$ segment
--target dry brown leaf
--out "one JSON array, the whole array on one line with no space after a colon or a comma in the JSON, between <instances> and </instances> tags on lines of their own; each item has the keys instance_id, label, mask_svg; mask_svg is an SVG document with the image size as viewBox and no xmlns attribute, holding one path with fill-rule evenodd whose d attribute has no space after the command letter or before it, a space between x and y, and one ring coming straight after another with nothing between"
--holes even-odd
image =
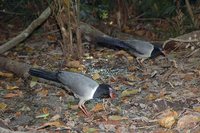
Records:
<instances>
[{"instance_id":1,"label":"dry brown leaf","mask_svg":"<svg viewBox=\"0 0 200 133\"><path fill-rule=\"evenodd\" d=\"M5 110L7 108L7 104L0 102L0 110Z\"/></svg>"},{"instance_id":2,"label":"dry brown leaf","mask_svg":"<svg viewBox=\"0 0 200 133\"><path fill-rule=\"evenodd\" d=\"M54 35L49 35L48 34L47 39L51 41L56 41L57 37Z\"/></svg>"},{"instance_id":3,"label":"dry brown leaf","mask_svg":"<svg viewBox=\"0 0 200 133\"><path fill-rule=\"evenodd\" d=\"M146 32L146 30L141 30L143 29L135 31L135 35L136 34L140 36L144 36Z\"/></svg>"},{"instance_id":4,"label":"dry brown leaf","mask_svg":"<svg viewBox=\"0 0 200 133\"><path fill-rule=\"evenodd\" d=\"M94 112L98 112L104 110L104 107L102 103L98 103L93 107L92 111Z\"/></svg>"},{"instance_id":5,"label":"dry brown leaf","mask_svg":"<svg viewBox=\"0 0 200 133\"><path fill-rule=\"evenodd\" d=\"M150 101L157 99L157 96L154 94L150 93L150 94L146 96L146 99Z\"/></svg>"},{"instance_id":6,"label":"dry brown leaf","mask_svg":"<svg viewBox=\"0 0 200 133\"><path fill-rule=\"evenodd\" d=\"M195 127L198 122L200 122L200 116L195 115L197 116L191 114L190 115L186 115L180 118L177 123L177 128L181 130L184 129L192 129L190 128Z\"/></svg>"},{"instance_id":7,"label":"dry brown leaf","mask_svg":"<svg viewBox=\"0 0 200 133\"><path fill-rule=\"evenodd\" d=\"M49 111L47 107L43 107L42 109L42 113L47 114L49 113Z\"/></svg>"},{"instance_id":8,"label":"dry brown leaf","mask_svg":"<svg viewBox=\"0 0 200 133\"><path fill-rule=\"evenodd\" d=\"M20 112L16 112L15 115L17 117L21 116L22 113Z\"/></svg>"},{"instance_id":9,"label":"dry brown leaf","mask_svg":"<svg viewBox=\"0 0 200 133\"><path fill-rule=\"evenodd\" d=\"M6 93L8 94L4 95L4 98L10 98L15 97L22 96L22 92L21 91L17 91L17 93Z\"/></svg>"},{"instance_id":10,"label":"dry brown leaf","mask_svg":"<svg viewBox=\"0 0 200 133\"><path fill-rule=\"evenodd\" d=\"M70 61L67 63L67 67L74 68L81 68L82 67L80 61L73 60L75 61Z\"/></svg>"},{"instance_id":11,"label":"dry brown leaf","mask_svg":"<svg viewBox=\"0 0 200 133\"><path fill-rule=\"evenodd\" d=\"M176 111L172 110L168 110L164 111L159 117L158 115L159 119L158 122L162 127L169 128L173 128L171 127L175 124L176 120L177 116L178 118L178 113Z\"/></svg>"},{"instance_id":12,"label":"dry brown leaf","mask_svg":"<svg viewBox=\"0 0 200 133\"><path fill-rule=\"evenodd\" d=\"M130 90L125 90L121 93L121 97L125 97L136 94L139 92L140 92L140 90L134 89L128 89Z\"/></svg>"},{"instance_id":13,"label":"dry brown leaf","mask_svg":"<svg viewBox=\"0 0 200 133\"><path fill-rule=\"evenodd\" d=\"M75 110L77 110L79 108L77 104L73 105L70 105L70 109Z\"/></svg>"},{"instance_id":14,"label":"dry brown leaf","mask_svg":"<svg viewBox=\"0 0 200 133\"><path fill-rule=\"evenodd\" d=\"M12 78L13 76L13 74L11 73L4 72L0 72L0 77Z\"/></svg>"},{"instance_id":15,"label":"dry brown leaf","mask_svg":"<svg viewBox=\"0 0 200 133\"><path fill-rule=\"evenodd\" d=\"M56 96L63 97L66 95L66 92L62 90L61 91L57 91L56 94Z\"/></svg>"},{"instance_id":16,"label":"dry brown leaf","mask_svg":"<svg viewBox=\"0 0 200 133\"><path fill-rule=\"evenodd\" d=\"M131 74L126 76L128 80L133 81L137 80L138 78L134 76L136 75Z\"/></svg>"},{"instance_id":17,"label":"dry brown leaf","mask_svg":"<svg viewBox=\"0 0 200 133\"><path fill-rule=\"evenodd\" d=\"M99 79L100 77L99 73L94 73L96 74L93 74L92 78L95 80Z\"/></svg>"},{"instance_id":18,"label":"dry brown leaf","mask_svg":"<svg viewBox=\"0 0 200 133\"><path fill-rule=\"evenodd\" d=\"M129 66L128 65L128 69L130 72L134 72L137 68L133 65Z\"/></svg>"},{"instance_id":19,"label":"dry brown leaf","mask_svg":"<svg viewBox=\"0 0 200 133\"><path fill-rule=\"evenodd\" d=\"M149 84L148 83L144 83L142 87L143 90L145 90L149 88Z\"/></svg>"},{"instance_id":20,"label":"dry brown leaf","mask_svg":"<svg viewBox=\"0 0 200 133\"><path fill-rule=\"evenodd\" d=\"M54 115L50 120L51 121L55 121L61 118L62 117L58 114Z\"/></svg>"},{"instance_id":21,"label":"dry brown leaf","mask_svg":"<svg viewBox=\"0 0 200 133\"><path fill-rule=\"evenodd\" d=\"M90 128L85 126L83 128L83 132L86 133L98 133L98 129L94 128Z\"/></svg>"},{"instance_id":22,"label":"dry brown leaf","mask_svg":"<svg viewBox=\"0 0 200 133\"><path fill-rule=\"evenodd\" d=\"M17 86L11 86L7 85L6 88L8 90L14 90L20 88Z\"/></svg>"},{"instance_id":23,"label":"dry brown leaf","mask_svg":"<svg viewBox=\"0 0 200 133\"><path fill-rule=\"evenodd\" d=\"M190 73L191 74L185 74L184 79L185 80L189 81L193 79L194 79L194 75Z\"/></svg>"},{"instance_id":24,"label":"dry brown leaf","mask_svg":"<svg viewBox=\"0 0 200 133\"><path fill-rule=\"evenodd\" d=\"M108 117L109 120L118 121L123 120L127 120L128 118L127 117L123 117L118 115L112 115Z\"/></svg>"},{"instance_id":25,"label":"dry brown leaf","mask_svg":"<svg viewBox=\"0 0 200 133\"><path fill-rule=\"evenodd\" d=\"M171 116L168 116L163 118L159 120L158 119L158 123L163 127L167 128L171 128L174 124L176 122L175 117Z\"/></svg>"},{"instance_id":26,"label":"dry brown leaf","mask_svg":"<svg viewBox=\"0 0 200 133\"><path fill-rule=\"evenodd\" d=\"M122 50L115 52L115 55L118 56L126 56L127 54L127 52L123 50Z\"/></svg>"},{"instance_id":27,"label":"dry brown leaf","mask_svg":"<svg viewBox=\"0 0 200 133\"><path fill-rule=\"evenodd\" d=\"M67 127L60 122L59 121L56 121L52 122L48 122L37 128L37 129L41 129L49 126L54 126L58 128L62 128L60 127L64 128L63 127L66 129L70 129L71 128Z\"/></svg>"},{"instance_id":28,"label":"dry brown leaf","mask_svg":"<svg viewBox=\"0 0 200 133\"><path fill-rule=\"evenodd\" d=\"M40 90L37 94L38 96L45 97L48 95L48 89L44 89Z\"/></svg>"},{"instance_id":29,"label":"dry brown leaf","mask_svg":"<svg viewBox=\"0 0 200 133\"><path fill-rule=\"evenodd\" d=\"M198 111L196 112L200 112L200 106L196 106L192 108L194 109L192 110Z\"/></svg>"}]
</instances>

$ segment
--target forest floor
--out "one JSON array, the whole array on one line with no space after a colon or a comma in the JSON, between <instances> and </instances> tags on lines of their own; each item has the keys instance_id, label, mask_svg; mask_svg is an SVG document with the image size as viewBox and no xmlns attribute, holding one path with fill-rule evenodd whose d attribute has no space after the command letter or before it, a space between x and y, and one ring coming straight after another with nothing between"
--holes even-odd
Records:
<instances>
[{"instance_id":1,"label":"forest floor","mask_svg":"<svg viewBox=\"0 0 200 133\"><path fill-rule=\"evenodd\" d=\"M46 84L36 82L36 78L29 79L28 81L16 76L0 77L0 125L7 125L10 129L24 131L33 131L37 130L43 132L49 131L72 132L116 132L120 133L133 132L151 132L155 133L166 132L187 132L198 133L200 130L200 56L199 51L189 56L193 51L189 48L182 48L168 53L166 57L160 56L154 59L145 60L142 66L137 63L136 59L124 51L115 49L116 50L100 47L96 48L92 54L86 48L82 61L77 61L73 60L65 64L62 63L63 59L62 52L58 43L48 43L48 40L39 41L34 39L25 41L25 45L13 49L5 54L8 58L29 64L35 67L41 67L49 70L56 71L60 68L63 70L81 72L91 77L101 83L103 82L108 83L117 91L118 95L117 99L91 100L86 102L86 106L91 113L91 117L87 117L77 108L78 100L66 91L60 88Z\"/></svg>"}]
</instances>

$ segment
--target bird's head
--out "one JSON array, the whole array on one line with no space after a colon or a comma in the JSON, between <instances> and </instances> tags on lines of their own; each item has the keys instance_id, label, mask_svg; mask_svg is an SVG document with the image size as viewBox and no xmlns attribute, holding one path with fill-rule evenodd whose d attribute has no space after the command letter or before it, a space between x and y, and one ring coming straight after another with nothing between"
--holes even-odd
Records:
<instances>
[{"instance_id":1,"label":"bird's head","mask_svg":"<svg viewBox=\"0 0 200 133\"><path fill-rule=\"evenodd\" d=\"M106 84L100 84L96 90L96 91L93 96L93 98L112 98L112 99L116 97L116 92L110 85Z\"/></svg>"},{"instance_id":2,"label":"bird's head","mask_svg":"<svg viewBox=\"0 0 200 133\"><path fill-rule=\"evenodd\" d=\"M151 54L151 58L157 57L157 56L161 55L166 56L166 54L164 50L160 47L156 46L154 46L154 48Z\"/></svg>"}]
</instances>

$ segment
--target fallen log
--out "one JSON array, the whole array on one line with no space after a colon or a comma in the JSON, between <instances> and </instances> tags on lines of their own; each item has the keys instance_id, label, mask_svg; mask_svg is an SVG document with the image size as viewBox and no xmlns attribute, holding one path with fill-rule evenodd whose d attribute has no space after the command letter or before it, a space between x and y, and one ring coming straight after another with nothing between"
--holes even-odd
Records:
<instances>
[{"instance_id":1,"label":"fallen log","mask_svg":"<svg viewBox=\"0 0 200 133\"><path fill-rule=\"evenodd\" d=\"M18 44L23 41L28 37L29 37L30 34L38 27L49 17L51 13L51 9L49 7L45 10L44 10L42 14L36 19L23 31L17 36L11 39L11 40L0 46L0 54L1 54L14 47Z\"/></svg>"}]
</instances>

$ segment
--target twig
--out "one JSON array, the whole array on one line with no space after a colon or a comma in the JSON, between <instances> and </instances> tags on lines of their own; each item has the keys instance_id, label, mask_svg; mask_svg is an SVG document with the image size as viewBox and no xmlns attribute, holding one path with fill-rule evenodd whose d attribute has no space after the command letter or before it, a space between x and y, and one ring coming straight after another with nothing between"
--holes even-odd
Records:
<instances>
[{"instance_id":1,"label":"twig","mask_svg":"<svg viewBox=\"0 0 200 133\"><path fill-rule=\"evenodd\" d=\"M155 127L158 127L158 125L154 125L150 126L146 126L136 127L138 129L147 129Z\"/></svg>"},{"instance_id":2,"label":"twig","mask_svg":"<svg viewBox=\"0 0 200 133\"><path fill-rule=\"evenodd\" d=\"M199 48L195 50L185 57L187 57L187 58L191 56L200 50L200 48Z\"/></svg>"},{"instance_id":3,"label":"twig","mask_svg":"<svg viewBox=\"0 0 200 133\"><path fill-rule=\"evenodd\" d=\"M42 14L36 19L22 32L17 36L12 39L4 44L0 46L0 54L1 54L14 47L18 44L26 39L35 29L39 26L49 17L51 13L51 9L48 7L47 9L46 7L46 11L45 9Z\"/></svg>"},{"instance_id":4,"label":"twig","mask_svg":"<svg viewBox=\"0 0 200 133\"><path fill-rule=\"evenodd\" d=\"M40 133L40 131L29 131L25 132L21 131L11 131L11 130L0 127L0 133Z\"/></svg>"},{"instance_id":5,"label":"twig","mask_svg":"<svg viewBox=\"0 0 200 133\"><path fill-rule=\"evenodd\" d=\"M198 25L195 21L195 19L192 9L188 0L185 0L186 5L187 9L192 21L196 28L198 27Z\"/></svg>"},{"instance_id":6,"label":"twig","mask_svg":"<svg viewBox=\"0 0 200 133\"><path fill-rule=\"evenodd\" d=\"M191 39L184 40L186 39L173 38L171 38L167 40L163 43L163 48L164 48L166 44L172 41L180 42L184 43L188 43L197 42L200 40L196 39L190 40Z\"/></svg>"}]
</instances>

